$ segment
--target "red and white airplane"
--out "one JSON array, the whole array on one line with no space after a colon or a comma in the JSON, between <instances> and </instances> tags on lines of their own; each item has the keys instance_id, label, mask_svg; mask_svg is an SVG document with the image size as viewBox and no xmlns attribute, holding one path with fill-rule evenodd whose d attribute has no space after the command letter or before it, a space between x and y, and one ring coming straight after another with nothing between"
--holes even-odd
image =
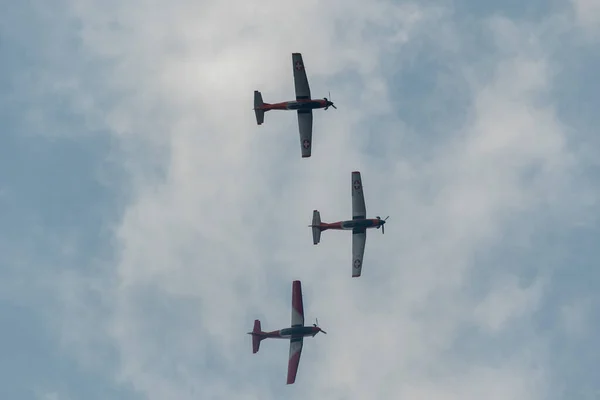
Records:
<instances>
[{"instance_id":1,"label":"red and white airplane","mask_svg":"<svg viewBox=\"0 0 600 400\"><path fill-rule=\"evenodd\" d=\"M312 228L313 240L315 245L319 243L322 231L331 229L336 230L352 230L352 246L353 262L352 277L358 277L361 275L364 252L366 240L366 230L370 228L382 229L382 233L384 233L384 226L389 216L382 220L378 215L375 219L366 219L366 211L362 181L360 172L354 171L352 174L352 211L353 219L351 220L328 223L321 222L319 210L314 210L312 224L308 226Z\"/></svg>"},{"instance_id":2,"label":"red and white airplane","mask_svg":"<svg viewBox=\"0 0 600 400\"><path fill-rule=\"evenodd\" d=\"M327 333L318 327L318 321L312 326L304 326L304 316L302 294L300 281L294 281L292 287L292 304L291 327L269 332L263 332L261 329L261 324L259 320L254 320L254 327L252 332L248 332L252 337L253 354L259 351L260 342L265 339L269 338L286 339L290 339L290 345L287 380L287 384L294 384L302 350L304 337L310 336L314 337L318 332Z\"/></svg>"},{"instance_id":3,"label":"red and white airplane","mask_svg":"<svg viewBox=\"0 0 600 400\"><path fill-rule=\"evenodd\" d=\"M263 102L262 96L259 91L254 91L254 108L257 124L260 125L264 122L264 112L271 110L297 110L302 156L304 158L311 157L313 116L312 110L323 108L326 110L331 106L336 108L333 102L326 98L322 99L311 99L311 95L306 73L301 53L292 53L292 62L294 77L296 100L271 104Z\"/></svg>"}]
</instances>

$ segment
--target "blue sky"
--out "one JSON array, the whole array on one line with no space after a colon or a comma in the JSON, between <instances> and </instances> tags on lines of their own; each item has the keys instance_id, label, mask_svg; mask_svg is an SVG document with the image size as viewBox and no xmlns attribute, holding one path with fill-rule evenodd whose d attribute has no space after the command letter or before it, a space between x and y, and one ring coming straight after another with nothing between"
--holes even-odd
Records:
<instances>
[{"instance_id":1,"label":"blue sky","mask_svg":"<svg viewBox=\"0 0 600 400\"><path fill-rule=\"evenodd\" d=\"M0 221L0 350L0 397L14 399L267 399L315 396L336 399L382 398L415 399L591 399L600 396L597 380L599 300L596 292L598 244L598 92L600 4L593 0L512 2L450 1L419 2L379 1L286 2L266 0L259 9L242 1L106 2L60 0L6 3L0 22ZM339 109L315 112L313 158L301 160L294 113L267 113L264 126L257 127L251 110L252 90L260 89L267 103L292 99L291 52L302 51L314 98L331 95ZM368 216L391 215L384 234L368 233L362 278L351 279L350 234L325 232L319 245L314 247L307 227L315 208L326 222L350 217L350 171L363 172ZM329 335L306 339L296 385L285 387L288 343L269 340L253 355L247 334L257 317L267 331L289 325L293 279L302 279L307 322L317 318Z\"/></svg>"}]
</instances>

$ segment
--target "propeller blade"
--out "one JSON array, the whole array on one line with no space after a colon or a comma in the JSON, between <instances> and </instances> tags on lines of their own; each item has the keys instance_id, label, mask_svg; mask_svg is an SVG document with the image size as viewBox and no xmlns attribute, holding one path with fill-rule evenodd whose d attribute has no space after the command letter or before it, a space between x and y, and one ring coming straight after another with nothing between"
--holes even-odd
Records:
<instances>
[{"instance_id":1,"label":"propeller blade","mask_svg":"<svg viewBox=\"0 0 600 400\"><path fill-rule=\"evenodd\" d=\"M327 334L327 332L321 329L321 332L325 334Z\"/></svg>"},{"instance_id":2,"label":"propeller blade","mask_svg":"<svg viewBox=\"0 0 600 400\"><path fill-rule=\"evenodd\" d=\"M382 234L386 233L385 232L384 226L386 225L383 225L381 226L382 230Z\"/></svg>"}]
</instances>

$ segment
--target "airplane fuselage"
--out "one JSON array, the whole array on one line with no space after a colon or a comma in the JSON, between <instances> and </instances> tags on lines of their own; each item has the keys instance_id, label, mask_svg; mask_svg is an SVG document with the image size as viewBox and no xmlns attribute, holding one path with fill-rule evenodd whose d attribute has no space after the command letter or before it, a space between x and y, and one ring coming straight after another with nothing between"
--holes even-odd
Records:
<instances>
[{"instance_id":1,"label":"airplane fuselage","mask_svg":"<svg viewBox=\"0 0 600 400\"><path fill-rule=\"evenodd\" d=\"M323 108L327 107L327 101L323 99L303 99L301 100L289 101L285 102L269 104L265 103L261 108L266 111L273 110L310 110Z\"/></svg>"},{"instance_id":2,"label":"airplane fuselage","mask_svg":"<svg viewBox=\"0 0 600 400\"><path fill-rule=\"evenodd\" d=\"M349 220L336 222L332 223L321 223L320 226L321 230L327 230L331 229L336 230L345 230L362 229L377 228L382 225L383 225L383 221L379 219L355 219Z\"/></svg>"},{"instance_id":3,"label":"airplane fuselage","mask_svg":"<svg viewBox=\"0 0 600 400\"><path fill-rule=\"evenodd\" d=\"M295 338L299 338L309 336L314 336L321 330L317 327L311 326L296 326L294 327L286 328L279 330L268 332L263 332L258 335L268 338L288 339Z\"/></svg>"}]
</instances>

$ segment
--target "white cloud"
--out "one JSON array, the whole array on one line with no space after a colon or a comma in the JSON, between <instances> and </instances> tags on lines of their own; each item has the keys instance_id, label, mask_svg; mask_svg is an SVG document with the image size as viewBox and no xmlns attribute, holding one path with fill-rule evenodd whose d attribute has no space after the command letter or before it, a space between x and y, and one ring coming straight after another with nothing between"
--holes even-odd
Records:
<instances>
[{"instance_id":1,"label":"white cloud","mask_svg":"<svg viewBox=\"0 0 600 400\"><path fill-rule=\"evenodd\" d=\"M105 3L77 1L72 11L82 20L83 38L92 58L110 59L114 67L107 71L106 91L118 95L106 110L107 124L126 151L133 196L116 231L120 259L114 269L115 287L107 292L113 307L106 333L120 354L119 378L152 399L223 398L271 398L321 396L338 398L395 397L452 399L509 398L516 400L542 398L549 383L531 360L516 356L531 343L514 343L514 351L494 365L465 365L449 354L464 324L483 323L495 330L534 312L540 300L539 282L529 291L518 288L512 275L499 273L508 286L491 286L482 303L468 292L472 272L487 270L473 260L474 253L501 243L517 221L524 230L535 229L527 219L547 196L553 196L552 211L564 206L561 188L573 162L552 107L538 100L549 85L548 63L535 42L503 41L521 28L507 21L492 21L488 27L499 43L513 43L512 51L492 58L495 68L485 71L454 65L470 77L468 118L461 130L431 145L435 158L419 164L400 148L405 126L395 119L389 80L382 65L403 64L403 44L424 37L434 41L440 19L451 18L439 9L389 2L262 2L260 9L244 2ZM261 89L267 102L293 98L290 52L303 51L314 98L333 91L339 109L315 113L313 158L301 160L295 114L270 112L263 127L256 127L251 107L252 90ZM349 175L355 169L363 171L369 215L392 215L385 236L369 232L362 279L350 279L350 235L325 231L320 246L313 246L307 226L313 208L321 209L324 221L350 216ZM287 354L286 342L264 342L258 355L252 355L247 332L254 318L262 319L264 329L277 329L289 323L291 280L303 280L307 320L317 316L329 335L306 340L297 385L284 389ZM401 150L380 161L365 150L370 143L359 126L377 127L381 116L392 119L379 146ZM546 349L536 347L531 358L542 358Z\"/></svg>"},{"instance_id":2,"label":"white cloud","mask_svg":"<svg viewBox=\"0 0 600 400\"><path fill-rule=\"evenodd\" d=\"M490 292L485 300L476 307L475 312L475 318L479 321L483 328L488 329L494 333L506 328L508 323L512 322L511 319L524 315L530 315L537 310L542 294L542 284L538 281L533 287L527 288L520 288L516 278L512 276L505 282L497 282L494 289Z\"/></svg>"},{"instance_id":3,"label":"white cloud","mask_svg":"<svg viewBox=\"0 0 600 400\"><path fill-rule=\"evenodd\" d=\"M571 0L575 13L578 23L583 27L589 31L593 33L597 33L600 22L600 0Z\"/></svg>"}]
</instances>

